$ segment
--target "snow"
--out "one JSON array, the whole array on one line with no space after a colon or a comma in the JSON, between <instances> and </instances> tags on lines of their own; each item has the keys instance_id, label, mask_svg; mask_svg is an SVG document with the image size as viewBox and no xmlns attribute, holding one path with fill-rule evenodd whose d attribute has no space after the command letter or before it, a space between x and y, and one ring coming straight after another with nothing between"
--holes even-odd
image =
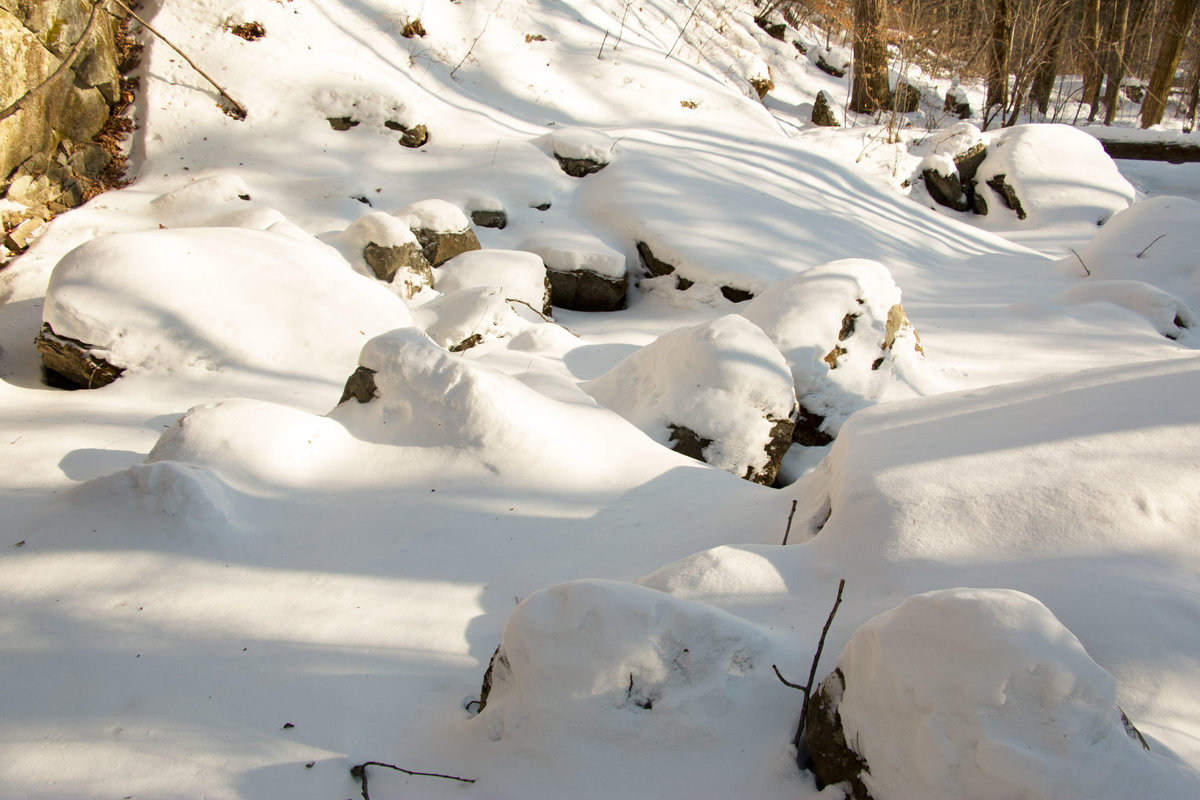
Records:
<instances>
[{"instance_id":1,"label":"snow","mask_svg":"<svg viewBox=\"0 0 1200 800\"><path fill-rule=\"evenodd\" d=\"M446 295L465 288L486 287L498 289L504 298L521 301L540 311L549 304L546 268L541 258L530 252L491 249L465 252L443 263L435 272L435 287Z\"/></svg>"},{"instance_id":2,"label":"snow","mask_svg":"<svg viewBox=\"0 0 1200 800\"><path fill-rule=\"evenodd\" d=\"M584 128L566 128L556 130L536 140L551 153L561 158L587 160L600 164L610 163L616 143L610 136L602 131Z\"/></svg>"},{"instance_id":3,"label":"snow","mask_svg":"<svg viewBox=\"0 0 1200 800\"><path fill-rule=\"evenodd\" d=\"M1199 618L1200 366L1189 322L1199 309L1193 242L1200 176L1191 166L1122 166L1137 194L1086 135L1061 128L928 130L915 114L891 129L862 114L831 130L808 122L817 91L844 99L848 83L812 66L833 31L789 30L808 55L759 31L748 6L705 1L428 3L322 0L239 4L178 0L145 13L250 110L246 121L230 119L185 61L145 30L129 185L58 217L0 276L0 774L6 798L358 797L350 766L371 760L478 779L472 787L370 767L372 796L824 798L790 746L803 698L772 673L803 683L839 577L848 582L820 667L825 675L859 626L916 595L954 588L978 599L976 621L1016 608L1034 624L1015 637L970 623L961 638L999 655L958 679L1012 674L1016 652L1098 690L1093 705L1018 702L1022 736L1031 710L1106 723L1094 749L1078 738L1022 756L1021 765L1077 753L1054 774L1063 796L1103 796L1126 785L1095 760L1109 754L1160 797L1194 797L1200 746ZM1003 141L992 165L1028 196L1026 221L997 206L987 218L922 207L906 186L924 157L984 139ZM483 249L408 301L362 271L364 238L409 242L413 226L459 231L477 209L506 209L507 227L476 230ZM638 241L676 271L662 278L631 277L628 309L604 314L558 310L549 322L511 298L508 262L638 273ZM790 449L779 490L739 478L761 453L765 414L789 415L802 382L840 425L832 446ZM64 392L46 385L33 341L44 320L130 369L103 390ZM733 437L704 464L669 449L668 406ZM472 715L486 666L502 640L516 660L481 715ZM584 180L565 175L550 154L559 144L612 162ZM1111 732L1110 701L1118 702L1151 744L1148 755ZM896 775L931 780L956 769L923 751ZM990 737L972 704L957 704L949 756L968 729ZM337 402L358 365L373 371L375 398ZM401 146L386 122L427 125L431 140L418 150ZM261 21L268 35L249 43L229 33L228 19ZM760 102L745 80L764 63L776 87ZM896 304L912 322L882 351ZM920 741L911 723L876 752ZM403 25L419 17L428 34L404 39ZM913 76L926 96L945 76ZM326 117L351 116L358 126L334 131ZM1022 765L999 781L1040 774ZM977 109L982 87L961 87ZM756 295L734 304L723 288ZM846 313L860 316L841 342Z\"/></svg>"},{"instance_id":4,"label":"snow","mask_svg":"<svg viewBox=\"0 0 1200 800\"><path fill-rule=\"evenodd\" d=\"M766 450L775 422L792 417L796 402L789 372L781 354L761 330L741 316L728 315L699 326L677 329L650 343L586 386L586 390L601 404L622 415L659 444L671 446L674 427L687 427L703 440L711 440L703 449L704 461L739 476L762 471L768 461Z\"/></svg>"},{"instance_id":5,"label":"snow","mask_svg":"<svg viewBox=\"0 0 1200 800\"><path fill-rule=\"evenodd\" d=\"M1147 753L1124 729L1116 703L1115 680L1089 657L1079 640L1037 599L1012 590L948 589L914 596L863 624L850 638L837 661L846 685L838 707L846 737L870 766L862 781L877 798L967 797L980 798L1126 797L1151 791L1164 796L1191 796L1200 790L1200 781L1163 757Z\"/></svg>"}]
</instances>

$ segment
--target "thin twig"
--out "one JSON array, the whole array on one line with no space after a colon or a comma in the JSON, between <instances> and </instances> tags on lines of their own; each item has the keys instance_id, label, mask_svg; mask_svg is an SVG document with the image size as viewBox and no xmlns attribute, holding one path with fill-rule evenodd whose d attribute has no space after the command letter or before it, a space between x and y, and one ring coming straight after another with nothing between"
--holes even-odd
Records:
<instances>
[{"instance_id":1,"label":"thin twig","mask_svg":"<svg viewBox=\"0 0 1200 800\"><path fill-rule=\"evenodd\" d=\"M619 34L613 48L614 51L618 49L621 43L625 26L626 19L631 3L627 1L625 5L620 25Z\"/></svg>"},{"instance_id":2,"label":"thin twig","mask_svg":"<svg viewBox=\"0 0 1200 800\"><path fill-rule=\"evenodd\" d=\"M839 585L836 599L823 628L816 651L813 658L810 670L808 685L804 692L804 700L802 706L800 718L794 740L794 746L799 750L803 737L807 713L818 666L827 635L835 615L840 605L845 584L845 580L841 578Z\"/></svg>"},{"instance_id":3,"label":"thin twig","mask_svg":"<svg viewBox=\"0 0 1200 800\"><path fill-rule=\"evenodd\" d=\"M23 108L25 103L43 92L69 69L80 55L85 43L89 39L104 2L104 0L95 0L86 26L80 37L74 44L61 64L43 81L35 87L31 88L15 101L0 112L0 121L15 114Z\"/></svg>"},{"instance_id":4,"label":"thin twig","mask_svg":"<svg viewBox=\"0 0 1200 800\"><path fill-rule=\"evenodd\" d=\"M687 26L695 15L701 0L697 0L693 6L689 15L682 27L679 34L666 55L667 60L672 55L673 51L683 37Z\"/></svg>"},{"instance_id":5,"label":"thin twig","mask_svg":"<svg viewBox=\"0 0 1200 800\"><path fill-rule=\"evenodd\" d=\"M608 37L609 33L608 29L606 29L597 55L597 59L600 60L602 56L603 49Z\"/></svg>"},{"instance_id":6,"label":"thin twig","mask_svg":"<svg viewBox=\"0 0 1200 800\"><path fill-rule=\"evenodd\" d=\"M809 687L793 683L784 678L776 665L772 663L772 668L780 681L785 685L791 688L804 692L808 691Z\"/></svg>"},{"instance_id":7,"label":"thin twig","mask_svg":"<svg viewBox=\"0 0 1200 800\"><path fill-rule=\"evenodd\" d=\"M573 331L537 309L526 301L515 298L506 298L506 302L511 303L518 303L527 307L545 321L556 325L569 333L573 336L578 336Z\"/></svg>"},{"instance_id":8,"label":"thin twig","mask_svg":"<svg viewBox=\"0 0 1200 800\"><path fill-rule=\"evenodd\" d=\"M384 767L413 776L433 777L457 781L469 784L475 783L476 779L468 779L452 775L414 771L403 768L393 764L375 761L368 761L350 768L351 775L360 781L363 800L371 800L368 787L367 766L375 766Z\"/></svg>"},{"instance_id":9,"label":"thin twig","mask_svg":"<svg viewBox=\"0 0 1200 800\"><path fill-rule=\"evenodd\" d=\"M140 16L121 0L112 0L145 28L160 39L177 53L198 73L204 78L233 106L234 118L244 120L248 115L246 108L235 99L177 46Z\"/></svg>"},{"instance_id":10,"label":"thin twig","mask_svg":"<svg viewBox=\"0 0 1200 800\"><path fill-rule=\"evenodd\" d=\"M1084 270L1086 274L1089 278L1092 274L1077 251L1072 248L1069 248L1072 253L1076 256Z\"/></svg>"},{"instance_id":11,"label":"thin twig","mask_svg":"<svg viewBox=\"0 0 1200 800\"><path fill-rule=\"evenodd\" d=\"M466 53L457 65L449 73L452 79L457 72L472 55L474 47L478 43L485 33L489 24L491 19L499 9L499 3L492 13L487 16L481 29L472 42Z\"/></svg>"},{"instance_id":12,"label":"thin twig","mask_svg":"<svg viewBox=\"0 0 1200 800\"><path fill-rule=\"evenodd\" d=\"M782 545L787 545L794 516L797 506L797 501L793 500L788 518L784 536L783 538Z\"/></svg>"},{"instance_id":13,"label":"thin twig","mask_svg":"<svg viewBox=\"0 0 1200 800\"><path fill-rule=\"evenodd\" d=\"M1148 250L1158 241L1163 238L1168 234L1164 233L1156 238L1150 243L1141 251L1137 254L1136 258L1141 259Z\"/></svg>"}]
</instances>

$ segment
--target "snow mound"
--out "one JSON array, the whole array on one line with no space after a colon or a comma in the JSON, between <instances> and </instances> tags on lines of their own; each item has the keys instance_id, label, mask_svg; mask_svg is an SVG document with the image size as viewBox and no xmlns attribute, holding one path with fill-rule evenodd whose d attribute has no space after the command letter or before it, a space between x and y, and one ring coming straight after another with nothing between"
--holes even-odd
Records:
<instances>
[{"instance_id":1,"label":"snow mound","mask_svg":"<svg viewBox=\"0 0 1200 800\"><path fill-rule=\"evenodd\" d=\"M1078 253L1095 279L1146 281L1184 300L1193 309L1200 309L1200 262L1196 256L1200 249L1200 203L1184 197L1163 196L1148 199L1115 215ZM1073 255L1063 259L1063 265L1078 274L1078 261Z\"/></svg>"},{"instance_id":2,"label":"snow mound","mask_svg":"<svg viewBox=\"0 0 1200 800\"><path fill-rule=\"evenodd\" d=\"M815 440L807 443L820 444L836 434L850 414L877 401L912 395L924 367L920 340L903 314L900 291L887 268L877 262L860 259L845 259L821 265L777 283L748 303L740 313L763 330L785 356L793 378L796 395Z\"/></svg>"},{"instance_id":3,"label":"snow mound","mask_svg":"<svg viewBox=\"0 0 1200 800\"><path fill-rule=\"evenodd\" d=\"M764 636L749 623L725 612L650 589L614 581L580 580L545 588L524 599L510 614L490 670L491 683L482 717L492 738L519 737L523 742L552 744L563 735L613 742L682 743L715 738L734 716L750 713L747 694L760 678L772 679L763 658L768 645Z\"/></svg>"},{"instance_id":4,"label":"snow mound","mask_svg":"<svg viewBox=\"0 0 1200 800\"><path fill-rule=\"evenodd\" d=\"M514 337L530 326L515 310L505 290L491 287L467 287L438 297L413 310L414 321L439 346L457 351L467 349L486 340Z\"/></svg>"},{"instance_id":5,"label":"snow mound","mask_svg":"<svg viewBox=\"0 0 1200 800\"><path fill-rule=\"evenodd\" d=\"M150 212L158 223L167 227L191 227L214 226L217 219L244 211L252 201L251 189L240 175L226 170L215 174L192 180L181 187L161 195L150 202ZM224 226L229 227L247 227L243 226Z\"/></svg>"},{"instance_id":6,"label":"snow mound","mask_svg":"<svg viewBox=\"0 0 1200 800\"><path fill-rule=\"evenodd\" d=\"M976 173L976 178L981 186L1001 179L1014 190L1026 215L1023 227L1055 224L1078 227L1102 224L1112 215L1129 207L1134 199L1135 189L1119 172L1115 164L1095 138L1071 126L1059 124L1016 125L997 134L989 142L987 155ZM999 219L1014 222L1011 212L1004 208L999 191L988 194L990 207L989 220Z\"/></svg>"},{"instance_id":7,"label":"snow mound","mask_svg":"<svg viewBox=\"0 0 1200 800\"><path fill-rule=\"evenodd\" d=\"M354 361L366 337L413 323L404 302L380 285L352 272L336 251L320 243L269 232L227 228L196 228L117 234L89 241L62 257L51 276L43 317L57 335L89 344L92 352L118 367L167 371L191 365L209 369L240 368L295 376L339 380Z\"/></svg>"},{"instance_id":8,"label":"snow mound","mask_svg":"<svg viewBox=\"0 0 1200 800\"><path fill-rule=\"evenodd\" d=\"M589 271L606 278L619 279L627 274L626 259L623 254L609 247L593 236L581 232L560 231L549 233L540 233L523 241L521 248L540 256L548 268L562 272Z\"/></svg>"},{"instance_id":9,"label":"snow mound","mask_svg":"<svg viewBox=\"0 0 1200 800\"><path fill-rule=\"evenodd\" d=\"M444 200L436 199L428 199L408 205L393 215L413 231L419 230L434 233L459 233L470 229L470 223L463 211L456 206Z\"/></svg>"},{"instance_id":10,"label":"snow mound","mask_svg":"<svg viewBox=\"0 0 1200 800\"><path fill-rule=\"evenodd\" d=\"M1100 303L1110 303L1130 310L1144 317L1159 333L1168 338L1177 340L1187 338L1189 330L1197 327L1198 321L1195 313L1177 297L1145 282L1133 280L1102 280L1086 282L1071 288L1059 296L1058 301L1065 304Z\"/></svg>"},{"instance_id":11,"label":"snow mound","mask_svg":"<svg viewBox=\"0 0 1200 800\"><path fill-rule=\"evenodd\" d=\"M488 287L498 290L502 299L513 299L526 303L534 309L548 314L550 310L550 291L545 265L540 257L530 252L488 249L465 252L450 259L435 270L435 285L438 290L447 294L468 288Z\"/></svg>"},{"instance_id":12,"label":"snow mound","mask_svg":"<svg viewBox=\"0 0 1200 800\"><path fill-rule=\"evenodd\" d=\"M852 63L853 59L853 55L851 50L843 47L834 46L821 50L818 55L821 61L832 69L841 72L848 70Z\"/></svg>"},{"instance_id":13,"label":"snow mound","mask_svg":"<svg viewBox=\"0 0 1200 800\"><path fill-rule=\"evenodd\" d=\"M551 154L560 158L591 161L601 165L610 163L616 143L612 137L602 131L586 128L571 127L557 130L536 139L535 143Z\"/></svg>"},{"instance_id":14,"label":"snow mound","mask_svg":"<svg viewBox=\"0 0 1200 800\"><path fill-rule=\"evenodd\" d=\"M952 158L967 151L984 140L984 136L978 127L969 122L963 121L956 124L934 135L932 155L946 155Z\"/></svg>"},{"instance_id":15,"label":"snow mound","mask_svg":"<svg viewBox=\"0 0 1200 800\"><path fill-rule=\"evenodd\" d=\"M851 636L838 660L846 688L838 706L846 738L870 766L860 777L877 800L896 798L969 797L978 800L1013 798L1196 796L1200 782L1164 759L1149 754L1126 733L1116 702L1114 679L1091 659L1078 639L1037 599L1013 590L950 589L917 595L868 621Z\"/></svg>"},{"instance_id":16,"label":"snow mound","mask_svg":"<svg viewBox=\"0 0 1200 800\"><path fill-rule=\"evenodd\" d=\"M660 444L688 452L688 430L698 442L700 453L687 453L743 478L762 473L772 463L768 448L777 436L777 426L794 418L796 401L787 364L765 333L745 318L728 314L709 323L669 332L625 359L607 373L585 385L585 389L603 405L617 412Z\"/></svg>"},{"instance_id":17,"label":"snow mound","mask_svg":"<svg viewBox=\"0 0 1200 800\"><path fill-rule=\"evenodd\" d=\"M76 502L86 505L100 498L127 497L133 505L146 511L167 516L187 523L206 524L228 520L230 511L222 483L208 470L194 466L165 460L147 462L95 479L71 490Z\"/></svg>"},{"instance_id":18,"label":"snow mound","mask_svg":"<svg viewBox=\"0 0 1200 800\"><path fill-rule=\"evenodd\" d=\"M324 117L345 117L355 121L378 127L390 121L400 123L407 126L413 122L411 113L404 103L391 95L384 89L361 89L357 88L353 91L323 89L317 92L312 99L313 106Z\"/></svg>"}]
</instances>

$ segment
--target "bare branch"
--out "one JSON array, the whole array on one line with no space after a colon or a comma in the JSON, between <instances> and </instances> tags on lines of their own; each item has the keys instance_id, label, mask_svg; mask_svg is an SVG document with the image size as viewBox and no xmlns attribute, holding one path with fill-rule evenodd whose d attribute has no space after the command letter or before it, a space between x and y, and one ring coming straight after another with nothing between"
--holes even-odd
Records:
<instances>
[{"instance_id":1,"label":"bare branch","mask_svg":"<svg viewBox=\"0 0 1200 800\"><path fill-rule=\"evenodd\" d=\"M794 516L797 506L797 501L793 499L791 506L791 510L788 517L784 536L783 538L782 545L787 545Z\"/></svg>"},{"instance_id":2,"label":"bare branch","mask_svg":"<svg viewBox=\"0 0 1200 800\"><path fill-rule=\"evenodd\" d=\"M809 687L793 683L784 678L776 665L772 663L772 668L780 681L785 685L791 688L808 693Z\"/></svg>"},{"instance_id":3,"label":"bare branch","mask_svg":"<svg viewBox=\"0 0 1200 800\"><path fill-rule=\"evenodd\" d=\"M836 599L823 628L811 665L809 677L808 686L804 691L804 701L802 706L800 718L794 740L795 747L799 750L803 738L805 722L820 658L823 650L827 635L835 615L842 601L842 596L846 580L841 579L839 585Z\"/></svg>"},{"instance_id":4,"label":"bare branch","mask_svg":"<svg viewBox=\"0 0 1200 800\"><path fill-rule=\"evenodd\" d=\"M363 800L371 800L366 769L367 766L376 766L388 768L412 776L419 776L439 778L470 784L476 783L476 779L468 779L452 775L414 771L403 768L393 764L375 761L368 761L354 766L350 768L351 775L360 781L361 787L361 793Z\"/></svg>"},{"instance_id":5,"label":"bare branch","mask_svg":"<svg viewBox=\"0 0 1200 800\"><path fill-rule=\"evenodd\" d=\"M1076 256L1084 270L1086 274L1089 278L1092 274L1077 251L1072 248L1069 248L1072 253Z\"/></svg>"}]
</instances>

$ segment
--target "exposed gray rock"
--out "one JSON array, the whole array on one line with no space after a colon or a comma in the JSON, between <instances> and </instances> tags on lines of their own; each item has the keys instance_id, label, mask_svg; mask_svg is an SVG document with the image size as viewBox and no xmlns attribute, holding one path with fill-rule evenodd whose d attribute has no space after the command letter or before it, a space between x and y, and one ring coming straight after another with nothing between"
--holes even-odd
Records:
<instances>
[{"instance_id":1,"label":"exposed gray rock","mask_svg":"<svg viewBox=\"0 0 1200 800\"><path fill-rule=\"evenodd\" d=\"M627 275L617 279L600 275L589 270L561 271L547 267L547 276L551 289L551 304L561 308L579 311L594 311L599 312L620 310L626 308L628 281Z\"/></svg>"},{"instance_id":2,"label":"exposed gray rock","mask_svg":"<svg viewBox=\"0 0 1200 800\"><path fill-rule=\"evenodd\" d=\"M336 131L347 131L359 125L360 121L347 116L342 117L328 117L327 121L332 129Z\"/></svg>"},{"instance_id":3,"label":"exposed gray rock","mask_svg":"<svg viewBox=\"0 0 1200 800\"><path fill-rule=\"evenodd\" d=\"M811 121L818 126L829 127L838 127L842 126L842 121L834 110L832 100L827 91L819 91L812 110Z\"/></svg>"},{"instance_id":4,"label":"exposed gray rock","mask_svg":"<svg viewBox=\"0 0 1200 800\"><path fill-rule=\"evenodd\" d=\"M361 403L367 403L379 395L375 381L376 370L360 366L348 378L341 398L338 402L339 405L346 402L352 398Z\"/></svg>"},{"instance_id":5,"label":"exposed gray rock","mask_svg":"<svg viewBox=\"0 0 1200 800\"><path fill-rule=\"evenodd\" d=\"M398 122L392 120L388 120L384 122L386 128L396 131L401 132L402 135L399 141L403 146L411 148L418 148L429 142L429 134L426 126L422 124L418 124L412 127L408 127Z\"/></svg>"},{"instance_id":6,"label":"exposed gray rock","mask_svg":"<svg viewBox=\"0 0 1200 800\"><path fill-rule=\"evenodd\" d=\"M675 270L675 266L656 258L647 243L639 241L636 245L642 264L647 274L652 277L660 277L665 275L672 274Z\"/></svg>"},{"instance_id":7,"label":"exposed gray rock","mask_svg":"<svg viewBox=\"0 0 1200 800\"><path fill-rule=\"evenodd\" d=\"M555 154L555 158L564 172L573 177L581 178L600 171L606 167L608 163L595 161L589 159L569 158Z\"/></svg>"},{"instance_id":8,"label":"exposed gray rock","mask_svg":"<svg viewBox=\"0 0 1200 800\"><path fill-rule=\"evenodd\" d=\"M987 181L988 186L999 194L1006 207L1014 211L1020 220L1026 219L1027 215L1015 190L1006 180L1006 174L1001 173L995 175Z\"/></svg>"},{"instance_id":9,"label":"exposed gray rock","mask_svg":"<svg viewBox=\"0 0 1200 800\"><path fill-rule=\"evenodd\" d=\"M438 267L450 259L462 253L481 249L480 244L473 230L469 226L464 230L453 232L440 232L420 228L412 230L420 245L425 258L431 266Z\"/></svg>"},{"instance_id":10,"label":"exposed gray rock","mask_svg":"<svg viewBox=\"0 0 1200 800\"><path fill-rule=\"evenodd\" d=\"M731 286L722 286L720 289L721 294L729 301L735 303L745 302L751 300L754 296L753 292L735 287Z\"/></svg>"},{"instance_id":11,"label":"exposed gray rock","mask_svg":"<svg viewBox=\"0 0 1200 800\"><path fill-rule=\"evenodd\" d=\"M507 215L504 209L479 209L471 212L470 215L472 222L475 226L497 229L504 229L507 225Z\"/></svg>"},{"instance_id":12,"label":"exposed gray rock","mask_svg":"<svg viewBox=\"0 0 1200 800\"><path fill-rule=\"evenodd\" d=\"M371 242L364 247L363 254L365 261L379 279L390 283L402 269L412 274L408 282L415 287L409 294L410 299L422 286L433 286L432 270L419 245L411 242L397 246L385 247Z\"/></svg>"},{"instance_id":13,"label":"exposed gray rock","mask_svg":"<svg viewBox=\"0 0 1200 800\"><path fill-rule=\"evenodd\" d=\"M89 389L99 388L115 381L125 371L90 353L94 346L76 340L57 336L48 323L44 323L36 341L36 345L46 369L70 385L78 388Z\"/></svg>"},{"instance_id":14,"label":"exposed gray rock","mask_svg":"<svg viewBox=\"0 0 1200 800\"><path fill-rule=\"evenodd\" d=\"M827 786L844 783L848 785L847 797L857 800L873 800L861 778L862 772L870 772L867 762L849 746L846 740L838 707L845 690L844 676L840 669L836 669L820 683L811 697L804 723L804 740L813 772L817 775L817 789L823 789Z\"/></svg>"},{"instance_id":15,"label":"exposed gray rock","mask_svg":"<svg viewBox=\"0 0 1200 800\"><path fill-rule=\"evenodd\" d=\"M971 206L964 194L959 174L957 170L948 175L944 175L932 168L927 168L922 171L922 177L927 191L932 199L940 205L959 211L969 211Z\"/></svg>"}]
</instances>

